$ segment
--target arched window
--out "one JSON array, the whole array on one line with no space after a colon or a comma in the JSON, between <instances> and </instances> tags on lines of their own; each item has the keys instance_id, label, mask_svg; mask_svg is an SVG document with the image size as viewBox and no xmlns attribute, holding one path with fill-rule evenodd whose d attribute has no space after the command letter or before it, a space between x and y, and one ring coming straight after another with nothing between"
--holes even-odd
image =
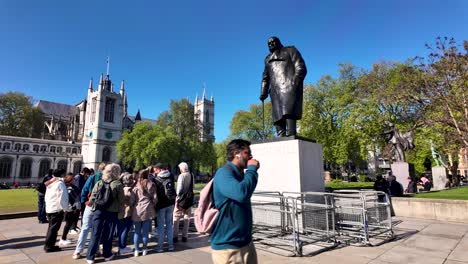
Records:
<instances>
[{"instance_id":1,"label":"arched window","mask_svg":"<svg viewBox=\"0 0 468 264\"><path fill-rule=\"evenodd\" d=\"M40 151L42 152L46 152L47 148L47 146L43 145L40 147Z\"/></svg>"},{"instance_id":2,"label":"arched window","mask_svg":"<svg viewBox=\"0 0 468 264\"><path fill-rule=\"evenodd\" d=\"M24 144L23 147L23 151L29 151L29 144Z\"/></svg>"},{"instance_id":3,"label":"arched window","mask_svg":"<svg viewBox=\"0 0 468 264\"><path fill-rule=\"evenodd\" d=\"M111 157L111 151L110 147L105 147L103 148L102 157L102 161L105 162L110 161Z\"/></svg>"},{"instance_id":4,"label":"arched window","mask_svg":"<svg viewBox=\"0 0 468 264\"><path fill-rule=\"evenodd\" d=\"M16 143L14 149L18 151L21 149L21 144L20 143Z\"/></svg>"},{"instance_id":5,"label":"arched window","mask_svg":"<svg viewBox=\"0 0 468 264\"><path fill-rule=\"evenodd\" d=\"M78 174L80 171L82 166L82 162L80 161L76 161L75 163L74 161L73 168L73 172L74 174Z\"/></svg>"},{"instance_id":6,"label":"arched window","mask_svg":"<svg viewBox=\"0 0 468 264\"><path fill-rule=\"evenodd\" d=\"M113 122L114 120L114 110L115 100L110 98L106 98L105 105L105 112L104 121L107 122Z\"/></svg>"},{"instance_id":7,"label":"arched window","mask_svg":"<svg viewBox=\"0 0 468 264\"><path fill-rule=\"evenodd\" d=\"M57 147L57 153L62 153L62 147Z\"/></svg>"},{"instance_id":8,"label":"arched window","mask_svg":"<svg viewBox=\"0 0 468 264\"><path fill-rule=\"evenodd\" d=\"M29 178L31 177L32 159L30 158L24 158L21 160L19 177L22 178Z\"/></svg>"},{"instance_id":9,"label":"arched window","mask_svg":"<svg viewBox=\"0 0 468 264\"><path fill-rule=\"evenodd\" d=\"M3 145L3 150L9 150L11 146L11 144L7 142L6 141Z\"/></svg>"},{"instance_id":10,"label":"arched window","mask_svg":"<svg viewBox=\"0 0 468 264\"><path fill-rule=\"evenodd\" d=\"M70 153L71 152L71 148L69 147L66 148L66 153Z\"/></svg>"},{"instance_id":11,"label":"arched window","mask_svg":"<svg viewBox=\"0 0 468 264\"><path fill-rule=\"evenodd\" d=\"M50 148L50 152L53 153L55 153L56 149L56 147L55 146L51 146Z\"/></svg>"},{"instance_id":12,"label":"arched window","mask_svg":"<svg viewBox=\"0 0 468 264\"><path fill-rule=\"evenodd\" d=\"M11 158L7 157L2 157L4 158L0 158L0 178L9 178L11 174L12 160Z\"/></svg>"},{"instance_id":13,"label":"arched window","mask_svg":"<svg viewBox=\"0 0 468 264\"><path fill-rule=\"evenodd\" d=\"M77 154L77 148L72 148L72 154Z\"/></svg>"},{"instance_id":14,"label":"arched window","mask_svg":"<svg viewBox=\"0 0 468 264\"><path fill-rule=\"evenodd\" d=\"M62 169L66 171L67 171L68 163L66 160L60 160L57 165L57 169Z\"/></svg>"},{"instance_id":15,"label":"arched window","mask_svg":"<svg viewBox=\"0 0 468 264\"><path fill-rule=\"evenodd\" d=\"M51 163L49 159L44 159L40 161L39 172L38 176L41 180L41 178L46 176L48 172L51 167Z\"/></svg>"},{"instance_id":16,"label":"arched window","mask_svg":"<svg viewBox=\"0 0 468 264\"><path fill-rule=\"evenodd\" d=\"M33 145L33 151L37 153L39 150L39 145Z\"/></svg>"}]
</instances>

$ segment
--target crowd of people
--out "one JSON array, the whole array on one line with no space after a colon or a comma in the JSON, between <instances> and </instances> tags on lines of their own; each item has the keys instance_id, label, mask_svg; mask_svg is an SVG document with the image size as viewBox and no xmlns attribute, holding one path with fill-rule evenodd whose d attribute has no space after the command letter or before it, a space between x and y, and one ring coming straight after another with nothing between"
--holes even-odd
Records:
<instances>
[{"instance_id":1,"label":"crowd of people","mask_svg":"<svg viewBox=\"0 0 468 264\"><path fill-rule=\"evenodd\" d=\"M92 264L98 255L109 261L119 254L133 253L134 257L148 255L148 246L153 220L157 231L157 241L156 252L173 251L175 243L179 242L179 221L183 218L182 242L187 242L189 224L192 212L194 178L190 171L187 163L182 162L178 166L180 172L176 186L173 174L160 163L148 168L135 172L128 171L122 173L119 165L114 163L110 164L101 163L96 173L84 167L79 174L74 176L60 169L49 171L38 188L39 198L39 223L49 223L44 248L45 252L55 252L72 243L66 236L73 232L79 233L72 259L80 259L90 232L91 233L86 254L87 263ZM250 199L257 185L259 162L252 157L249 140L236 139L227 144L227 163L218 169L212 181L212 188L209 196L219 213L215 220L210 239L213 264L238 263L253 264L257 263L257 255L252 239L252 209ZM57 235L65 218L65 227L57 246ZM133 229L133 249L128 246L130 229ZM111 250L114 237L118 242L118 249L116 253ZM81 215L81 230L77 225Z\"/></svg>"},{"instance_id":2,"label":"crowd of people","mask_svg":"<svg viewBox=\"0 0 468 264\"><path fill-rule=\"evenodd\" d=\"M73 255L73 259L79 259L82 255L89 233L91 233L86 254L87 263L94 263L95 258L100 255L107 261L112 260L116 254L125 254L133 252L134 256L146 255L148 251L148 245L153 220L157 229L157 245L156 252L174 251L174 244L179 241L179 220L184 218L184 225L182 233L182 242L188 242L188 230L193 202L189 205L181 200L187 192L193 192L193 177L189 170L187 163L183 162L178 165L180 172L175 189L175 176L160 163L139 171L127 171L122 173L119 165L114 163L110 164L101 163L96 173L87 168L83 168L76 176L61 169L51 170L38 185L38 215L39 223L49 223L44 248L44 252L57 252L73 242L66 237L70 234L79 234ZM129 234L134 229L133 241L134 249L127 245ZM58 233L64 219L65 225L60 240L56 246ZM115 237L118 242L118 249L116 253L112 253L112 244ZM77 226L81 215L81 229ZM167 249L163 247L165 239L168 245ZM184 203L183 209L178 203Z\"/></svg>"}]
</instances>

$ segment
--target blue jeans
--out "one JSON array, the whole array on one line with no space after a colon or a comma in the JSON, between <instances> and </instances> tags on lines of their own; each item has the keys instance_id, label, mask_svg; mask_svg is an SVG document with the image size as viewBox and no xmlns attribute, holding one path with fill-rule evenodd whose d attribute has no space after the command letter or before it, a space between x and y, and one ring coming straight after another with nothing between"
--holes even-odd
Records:
<instances>
[{"instance_id":1,"label":"blue jeans","mask_svg":"<svg viewBox=\"0 0 468 264\"><path fill-rule=\"evenodd\" d=\"M120 220L118 235L119 239L119 248L124 249L127 245L128 234L130 230L133 223L131 216Z\"/></svg>"},{"instance_id":2,"label":"blue jeans","mask_svg":"<svg viewBox=\"0 0 468 264\"><path fill-rule=\"evenodd\" d=\"M149 230L151 223L151 219L149 220L138 222L134 222L135 231L134 234L134 246L136 251L140 250L139 249L139 242L141 238L141 240L143 244L143 250L146 250L148 241Z\"/></svg>"},{"instance_id":3,"label":"blue jeans","mask_svg":"<svg viewBox=\"0 0 468 264\"><path fill-rule=\"evenodd\" d=\"M87 254L87 260L94 260L99 244L99 239L103 245L103 258L109 258L112 254L112 240L113 236L112 229L113 231L118 218L117 212L111 212L103 210L95 210L93 218L93 231Z\"/></svg>"},{"instance_id":4,"label":"blue jeans","mask_svg":"<svg viewBox=\"0 0 468 264\"><path fill-rule=\"evenodd\" d=\"M157 219L158 225L157 229L158 233L158 244L157 246L158 250L162 248L165 236L165 230L166 232L169 245L170 248L173 247L173 212L174 206L172 205L158 210L157 213Z\"/></svg>"},{"instance_id":5,"label":"blue jeans","mask_svg":"<svg viewBox=\"0 0 468 264\"><path fill-rule=\"evenodd\" d=\"M44 222L47 220L45 208L45 194L43 194L38 192L38 219L40 222Z\"/></svg>"},{"instance_id":6,"label":"blue jeans","mask_svg":"<svg viewBox=\"0 0 468 264\"><path fill-rule=\"evenodd\" d=\"M89 230L93 228L93 218L94 212L92 211L90 206L86 206L83 214L81 232L80 232L75 251L75 253L81 253L83 250L85 245Z\"/></svg>"}]
</instances>

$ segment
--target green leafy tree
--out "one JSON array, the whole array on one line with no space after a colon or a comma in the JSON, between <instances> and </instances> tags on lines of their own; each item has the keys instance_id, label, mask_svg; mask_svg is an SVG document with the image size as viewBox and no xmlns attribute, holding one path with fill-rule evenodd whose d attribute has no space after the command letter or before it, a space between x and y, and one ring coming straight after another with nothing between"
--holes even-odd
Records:
<instances>
[{"instance_id":1,"label":"green leafy tree","mask_svg":"<svg viewBox=\"0 0 468 264\"><path fill-rule=\"evenodd\" d=\"M230 138L242 138L246 140L261 140L267 138L273 138L274 134L272 118L272 108L271 103L265 101L264 107L265 113L263 113L263 108L262 104L254 104L250 105L249 111L240 110L235 113L231 121L230 126ZM265 120L262 120L264 116Z\"/></svg>"},{"instance_id":2,"label":"green leafy tree","mask_svg":"<svg viewBox=\"0 0 468 264\"><path fill-rule=\"evenodd\" d=\"M37 108L33 107L32 98L18 92L9 92L0 94L0 135L6 135L24 137L40 137L43 126L43 117L41 112Z\"/></svg>"}]
</instances>

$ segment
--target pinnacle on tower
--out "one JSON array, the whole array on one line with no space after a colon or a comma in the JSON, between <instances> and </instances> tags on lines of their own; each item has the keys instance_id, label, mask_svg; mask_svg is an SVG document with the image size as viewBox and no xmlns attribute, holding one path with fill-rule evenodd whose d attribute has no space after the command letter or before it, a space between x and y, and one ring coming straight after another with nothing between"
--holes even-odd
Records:
<instances>
[{"instance_id":1,"label":"pinnacle on tower","mask_svg":"<svg viewBox=\"0 0 468 264\"><path fill-rule=\"evenodd\" d=\"M122 80L120 90L120 95L122 95L123 96L125 92L124 81L125 80Z\"/></svg>"},{"instance_id":2,"label":"pinnacle on tower","mask_svg":"<svg viewBox=\"0 0 468 264\"><path fill-rule=\"evenodd\" d=\"M139 108L138 111L135 117L135 123L137 121L141 121L141 119L142 121L141 116Z\"/></svg>"},{"instance_id":3,"label":"pinnacle on tower","mask_svg":"<svg viewBox=\"0 0 468 264\"><path fill-rule=\"evenodd\" d=\"M89 87L88 88L89 92L93 92L93 78L90 79Z\"/></svg>"},{"instance_id":4,"label":"pinnacle on tower","mask_svg":"<svg viewBox=\"0 0 468 264\"><path fill-rule=\"evenodd\" d=\"M196 93L195 102L195 106L198 102L198 93Z\"/></svg>"},{"instance_id":5,"label":"pinnacle on tower","mask_svg":"<svg viewBox=\"0 0 468 264\"><path fill-rule=\"evenodd\" d=\"M205 100L206 98L206 89L204 86L203 91L203 95L202 100Z\"/></svg>"},{"instance_id":6,"label":"pinnacle on tower","mask_svg":"<svg viewBox=\"0 0 468 264\"><path fill-rule=\"evenodd\" d=\"M98 90L102 90L103 88L103 81L104 83L103 78L103 74L101 73L99 82L98 86Z\"/></svg>"}]
</instances>

